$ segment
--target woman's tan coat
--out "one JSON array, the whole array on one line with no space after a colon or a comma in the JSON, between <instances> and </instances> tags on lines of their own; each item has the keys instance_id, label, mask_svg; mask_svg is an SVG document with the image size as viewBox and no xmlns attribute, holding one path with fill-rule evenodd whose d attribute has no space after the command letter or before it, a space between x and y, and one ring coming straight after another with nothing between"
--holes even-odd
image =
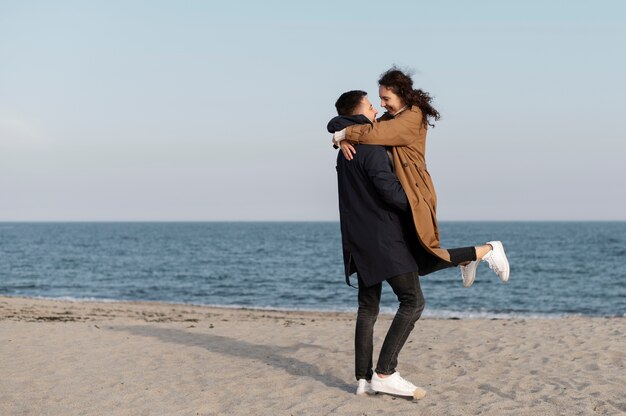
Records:
<instances>
[{"instance_id":1,"label":"woman's tan coat","mask_svg":"<svg viewBox=\"0 0 626 416\"><path fill-rule=\"evenodd\" d=\"M393 117L386 114L373 124L355 125L347 127L345 138L353 143L392 146L395 172L408 198L411 208L416 231L423 246L432 254L445 261L450 263L450 256L447 250L441 248L436 213L437 197L431 177L426 168L425 153L427 126L424 125L421 110L416 106L412 106Z\"/></svg>"}]
</instances>

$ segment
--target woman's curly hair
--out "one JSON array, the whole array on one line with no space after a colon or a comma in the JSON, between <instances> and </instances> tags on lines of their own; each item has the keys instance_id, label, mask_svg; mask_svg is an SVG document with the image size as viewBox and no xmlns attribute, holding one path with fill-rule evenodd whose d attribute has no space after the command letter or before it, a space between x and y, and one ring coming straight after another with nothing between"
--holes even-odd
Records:
<instances>
[{"instance_id":1,"label":"woman's curly hair","mask_svg":"<svg viewBox=\"0 0 626 416\"><path fill-rule=\"evenodd\" d=\"M435 127L430 121L430 119L439 120L440 116L439 112L431 105L432 98L428 93L418 89L413 89L413 82L409 74L402 71L394 65L393 67L382 74L378 82L380 86L387 87L402 99L404 103L410 106L418 106L422 112L423 116L423 122L424 126L429 125Z\"/></svg>"}]
</instances>

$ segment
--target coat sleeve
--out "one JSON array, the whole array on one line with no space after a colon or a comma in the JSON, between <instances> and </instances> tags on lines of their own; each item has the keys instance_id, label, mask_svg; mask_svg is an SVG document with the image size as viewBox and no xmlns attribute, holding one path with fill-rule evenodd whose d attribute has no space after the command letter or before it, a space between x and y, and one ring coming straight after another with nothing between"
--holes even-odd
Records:
<instances>
[{"instance_id":1,"label":"coat sleeve","mask_svg":"<svg viewBox=\"0 0 626 416\"><path fill-rule=\"evenodd\" d=\"M407 197L398 179L391 168L387 153L383 147L373 147L367 150L366 157L362 159L363 169L372 183L375 189L383 201L392 208L401 212L407 212L410 208ZM363 153L365 151L359 150Z\"/></svg>"},{"instance_id":2,"label":"coat sleeve","mask_svg":"<svg viewBox=\"0 0 626 416\"><path fill-rule=\"evenodd\" d=\"M373 124L361 125L355 125L347 127L345 139L358 144L365 144L391 146L405 146L414 142L422 126L422 114L418 107L413 107L400 117L385 121L381 121Z\"/></svg>"}]
</instances>

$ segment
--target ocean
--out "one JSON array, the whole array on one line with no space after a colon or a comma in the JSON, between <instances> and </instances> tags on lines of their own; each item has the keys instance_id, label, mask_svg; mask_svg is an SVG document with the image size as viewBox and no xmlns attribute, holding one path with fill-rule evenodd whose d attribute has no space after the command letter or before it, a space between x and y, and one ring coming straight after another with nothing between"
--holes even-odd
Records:
<instances>
[{"instance_id":1,"label":"ocean","mask_svg":"<svg viewBox=\"0 0 626 416\"><path fill-rule=\"evenodd\" d=\"M356 291L344 282L339 224L335 222L188 222L71 223L0 223L0 295L79 300L140 300L234 307L327 311L356 311ZM626 313L626 222L441 222L442 247L478 245L490 240L502 240L511 265L510 282L504 285L483 262L472 288L463 288L459 268L448 269L420 278L427 305L423 316L450 318L551 317L576 316L623 317ZM384 284L381 305L382 312L394 312L397 303L389 286Z\"/></svg>"}]
</instances>

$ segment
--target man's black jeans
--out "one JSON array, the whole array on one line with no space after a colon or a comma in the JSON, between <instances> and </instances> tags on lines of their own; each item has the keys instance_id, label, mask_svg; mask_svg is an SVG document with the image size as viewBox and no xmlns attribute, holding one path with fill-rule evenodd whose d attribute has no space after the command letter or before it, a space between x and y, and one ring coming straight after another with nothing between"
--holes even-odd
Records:
<instances>
[{"instance_id":1,"label":"man's black jeans","mask_svg":"<svg viewBox=\"0 0 626 416\"><path fill-rule=\"evenodd\" d=\"M389 375L395 372L399 353L404 345L416 322L420 317L425 306L425 301L421 290L418 273L412 272L393 277L386 280L391 286L399 301L399 308L388 331L381 349L376 369L377 374ZM355 374L357 380L364 378L370 380L372 376L373 359L373 329L378 315L382 286L382 282L366 288L359 277L358 294L358 311L355 338Z\"/></svg>"}]
</instances>

